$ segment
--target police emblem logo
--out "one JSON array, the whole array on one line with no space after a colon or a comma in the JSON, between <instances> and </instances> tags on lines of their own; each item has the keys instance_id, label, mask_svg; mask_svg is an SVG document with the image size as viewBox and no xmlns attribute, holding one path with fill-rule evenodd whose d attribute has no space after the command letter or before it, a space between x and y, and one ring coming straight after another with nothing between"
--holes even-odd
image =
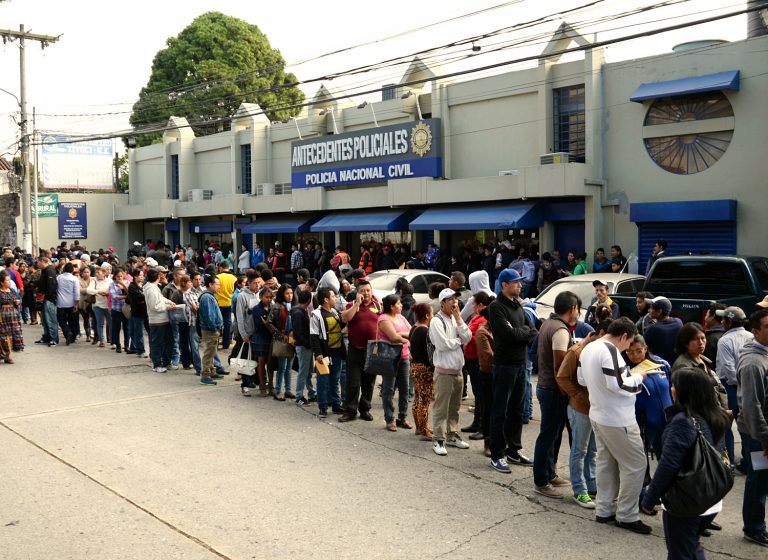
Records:
<instances>
[{"instance_id":1,"label":"police emblem logo","mask_svg":"<svg viewBox=\"0 0 768 560\"><path fill-rule=\"evenodd\" d=\"M77 213L76 209L72 208L70 208L68 212L68 215L70 219L73 219L77 217Z\"/></svg>"},{"instance_id":2,"label":"police emblem logo","mask_svg":"<svg viewBox=\"0 0 768 560\"><path fill-rule=\"evenodd\" d=\"M412 151L419 156L422 157L430 151L432 142L432 135L430 126L424 122L420 122L411 129L410 140Z\"/></svg>"}]
</instances>

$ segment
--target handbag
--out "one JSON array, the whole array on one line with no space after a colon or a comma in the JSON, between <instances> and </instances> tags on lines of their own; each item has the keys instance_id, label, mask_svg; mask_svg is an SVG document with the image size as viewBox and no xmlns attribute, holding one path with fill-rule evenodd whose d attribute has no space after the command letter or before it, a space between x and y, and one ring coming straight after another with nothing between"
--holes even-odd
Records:
<instances>
[{"instance_id":1,"label":"handbag","mask_svg":"<svg viewBox=\"0 0 768 560\"><path fill-rule=\"evenodd\" d=\"M257 365L256 361L251 359L251 346L250 342L245 342L237 357L230 360L230 364L237 374L248 376L252 375Z\"/></svg>"},{"instance_id":2,"label":"handbag","mask_svg":"<svg viewBox=\"0 0 768 560\"><path fill-rule=\"evenodd\" d=\"M732 489L734 482L733 475L719 452L711 445L702 432L697 420L691 416L692 422L698 433L696 441L690 450L684 464L672 485L662 496L662 501L669 514L678 517L694 517L699 516L721 500Z\"/></svg>"},{"instance_id":3,"label":"handbag","mask_svg":"<svg viewBox=\"0 0 768 560\"><path fill-rule=\"evenodd\" d=\"M279 358L292 358L295 353L295 349L293 345L283 340L273 339L272 343L271 352L272 357Z\"/></svg>"},{"instance_id":4,"label":"handbag","mask_svg":"<svg viewBox=\"0 0 768 560\"><path fill-rule=\"evenodd\" d=\"M395 377L397 370L397 364L402 353L403 344L380 340L369 340L367 343L364 370L368 375L380 375L383 377ZM377 322L377 337L379 332L379 325Z\"/></svg>"},{"instance_id":5,"label":"handbag","mask_svg":"<svg viewBox=\"0 0 768 560\"><path fill-rule=\"evenodd\" d=\"M125 303L122 309L123 314L126 319L130 320L132 316L132 309L130 304L129 303Z\"/></svg>"}]
</instances>

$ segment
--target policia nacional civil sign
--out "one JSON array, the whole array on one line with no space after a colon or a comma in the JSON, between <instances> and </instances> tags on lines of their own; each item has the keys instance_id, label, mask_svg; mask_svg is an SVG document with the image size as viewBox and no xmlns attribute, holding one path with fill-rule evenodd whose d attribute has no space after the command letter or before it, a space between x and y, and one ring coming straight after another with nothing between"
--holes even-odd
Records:
<instances>
[{"instance_id":1,"label":"policia nacional civil sign","mask_svg":"<svg viewBox=\"0 0 768 560\"><path fill-rule=\"evenodd\" d=\"M420 177L440 177L442 173L442 153L440 119L426 119L352 132L292 142L292 188L324 187L385 182L392 179Z\"/></svg>"}]
</instances>

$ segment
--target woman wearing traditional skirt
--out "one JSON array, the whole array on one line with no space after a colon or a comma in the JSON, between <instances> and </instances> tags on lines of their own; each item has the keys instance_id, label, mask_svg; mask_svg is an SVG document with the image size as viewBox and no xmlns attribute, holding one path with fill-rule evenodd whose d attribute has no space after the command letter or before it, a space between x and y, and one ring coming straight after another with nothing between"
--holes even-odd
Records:
<instances>
[{"instance_id":1,"label":"woman wearing traditional skirt","mask_svg":"<svg viewBox=\"0 0 768 560\"><path fill-rule=\"evenodd\" d=\"M24 348L21 321L19 313L19 299L13 291L11 287L11 279L6 269L0 272L0 358L9 364L13 363L11 356L11 347L16 351L20 351Z\"/></svg>"}]
</instances>

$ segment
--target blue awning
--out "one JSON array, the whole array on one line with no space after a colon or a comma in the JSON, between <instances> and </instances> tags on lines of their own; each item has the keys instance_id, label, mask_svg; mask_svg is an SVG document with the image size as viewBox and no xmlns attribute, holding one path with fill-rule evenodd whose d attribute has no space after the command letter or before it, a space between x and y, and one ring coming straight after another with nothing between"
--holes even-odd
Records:
<instances>
[{"instance_id":1,"label":"blue awning","mask_svg":"<svg viewBox=\"0 0 768 560\"><path fill-rule=\"evenodd\" d=\"M687 201L640 203L630 203L630 221L637 223L666 222L736 221L737 200L723 200Z\"/></svg>"},{"instance_id":2,"label":"blue awning","mask_svg":"<svg viewBox=\"0 0 768 560\"><path fill-rule=\"evenodd\" d=\"M544 221L541 206L537 204L530 204L508 205L501 204L478 207L465 207L433 208L426 211L410 223L410 230L493 230L517 228L537 228L542 226Z\"/></svg>"},{"instance_id":3,"label":"blue awning","mask_svg":"<svg viewBox=\"0 0 768 560\"><path fill-rule=\"evenodd\" d=\"M189 233L199 233L203 234L210 233L228 233L232 232L232 221L228 220L224 221L197 221L189 223Z\"/></svg>"},{"instance_id":4,"label":"blue awning","mask_svg":"<svg viewBox=\"0 0 768 560\"><path fill-rule=\"evenodd\" d=\"M300 214L283 217L273 217L261 219L257 217L256 221L242 228L242 234L267 234L290 233L306 233L310 231L310 226L315 218L314 215Z\"/></svg>"},{"instance_id":5,"label":"blue awning","mask_svg":"<svg viewBox=\"0 0 768 560\"><path fill-rule=\"evenodd\" d=\"M637 102L664 97L723 90L739 90L740 70L731 70L712 74L652 83L644 83L640 85L630 98L630 101Z\"/></svg>"},{"instance_id":6,"label":"blue awning","mask_svg":"<svg viewBox=\"0 0 768 560\"><path fill-rule=\"evenodd\" d=\"M322 218L309 228L313 232L329 232L342 231L357 232L362 231L366 232L381 231L408 231L408 225L413 215L410 210L394 209L388 209L371 212L344 212L332 213Z\"/></svg>"}]
</instances>

